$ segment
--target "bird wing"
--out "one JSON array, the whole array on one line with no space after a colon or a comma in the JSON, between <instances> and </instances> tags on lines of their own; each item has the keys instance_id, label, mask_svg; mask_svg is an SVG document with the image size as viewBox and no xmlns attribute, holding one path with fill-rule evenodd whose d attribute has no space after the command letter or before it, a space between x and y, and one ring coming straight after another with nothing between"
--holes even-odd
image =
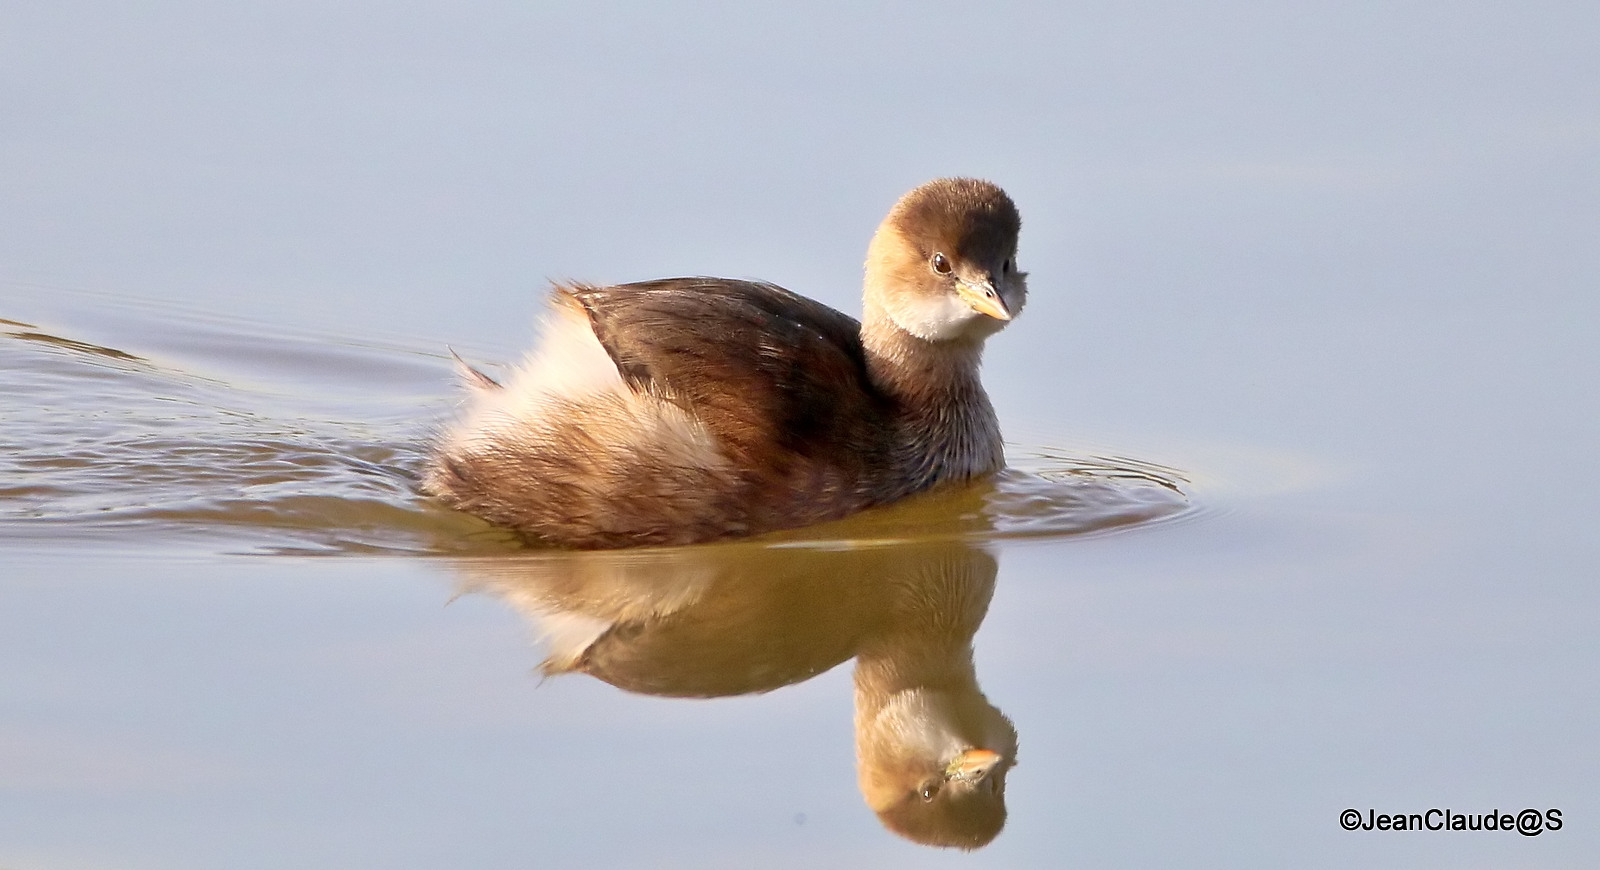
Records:
<instances>
[{"instance_id":1,"label":"bird wing","mask_svg":"<svg viewBox=\"0 0 1600 870\"><path fill-rule=\"evenodd\" d=\"M682 406L751 463L776 448L783 454L848 456L861 453L862 426L880 419L884 401L868 377L858 322L845 314L772 284L695 276L608 287L577 285L557 288L584 306L598 339L630 387Z\"/></svg>"}]
</instances>

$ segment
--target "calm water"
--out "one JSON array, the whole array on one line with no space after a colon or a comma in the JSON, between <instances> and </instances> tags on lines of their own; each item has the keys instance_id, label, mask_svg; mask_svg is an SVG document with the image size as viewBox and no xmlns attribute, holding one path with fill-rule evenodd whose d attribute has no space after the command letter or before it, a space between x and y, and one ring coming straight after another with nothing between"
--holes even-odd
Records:
<instances>
[{"instance_id":1,"label":"calm water","mask_svg":"<svg viewBox=\"0 0 1600 870\"><path fill-rule=\"evenodd\" d=\"M1600 244L1600 12L1586 4L1032 7L961 10L612 9L206 8L155 2L130 11L60 5L0 11L0 868L707 866L1284 867L1588 867L1599 853L1600 469ZM951 172L992 176L1019 202L1032 296L1025 316L990 343L985 370L1014 467L996 481L768 541L640 553L542 554L414 494L430 431L455 407L447 346L492 369L526 348L543 277L620 281L696 272L766 278L854 312L865 240L896 195ZM999 836L974 852L925 847L885 828L858 785L895 747L856 722L882 698L890 674L947 686L951 714L1010 724L1018 745ZM1562 811L1563 828L1542 833L1342 831L1341 811Z\"/></svg>"}]
</instances>

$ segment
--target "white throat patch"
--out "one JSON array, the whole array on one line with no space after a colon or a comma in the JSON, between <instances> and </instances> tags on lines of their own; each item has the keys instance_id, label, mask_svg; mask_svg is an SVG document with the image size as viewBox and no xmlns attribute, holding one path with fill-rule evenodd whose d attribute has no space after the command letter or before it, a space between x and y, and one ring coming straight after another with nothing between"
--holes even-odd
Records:
<instances>
[{"instance_id":1,"label":"white throat patch","mask_svg":"<svg viewBox=\"0 0 1600 870\"><path fill-rule=\"evenodd\" d=\"M939 341L953 339L963 334L974 319L987 316L975 310L958 296L952 293L942 293L931 298L920 296L905 300L899 300L890 313L896 324L914 336L929 341Z\"/></svg>"}]
</instances>

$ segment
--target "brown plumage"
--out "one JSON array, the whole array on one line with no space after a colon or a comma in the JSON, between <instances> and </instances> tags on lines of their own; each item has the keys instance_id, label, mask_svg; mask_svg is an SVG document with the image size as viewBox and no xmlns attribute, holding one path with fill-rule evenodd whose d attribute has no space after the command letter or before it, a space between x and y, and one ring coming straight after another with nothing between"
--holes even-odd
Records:
<instances>
[{"instance_id":1,"label":"brown plumage","mask_svg":"<svg viewBox=\"0 0 1600 870\"><path fill-rule=\"evenodd\" d=\"M878 229L868 250L862 322L774 285L716 278L679 278L610 287L557 285L544 345L502 388L479 374L466 417L440 440L424 487L449 505L516 529L539 543L590 548L689 543L749 535L832 519L929 488L994 472L1003 465L998 424L978 376L982 342L1019 312L1026 298L1025 275L1014 266L1020 218L1007 194L986 181L941 178L902 197Z\"/></svg>"}]
</instances>

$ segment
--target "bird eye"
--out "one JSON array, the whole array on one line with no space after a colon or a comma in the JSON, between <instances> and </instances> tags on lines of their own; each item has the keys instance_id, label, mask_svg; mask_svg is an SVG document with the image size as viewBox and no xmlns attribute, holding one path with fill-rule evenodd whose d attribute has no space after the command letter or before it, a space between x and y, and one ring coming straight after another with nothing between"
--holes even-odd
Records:
<instances>
[{"instance_id":1,"label":"bird eye","mask_svg":"<svg viewBox=\"0 0 1600 870\"><path fill-rule=\"evenodd\" d=\"M934 271L940 274L949 274L952 269L949 259L942 253L935 253L931 259L931 265Z\"/></svg>"},{"instance_id":2,"label":"bird eye","mask_svg":"<svg viewBox=\"0 0 1600 870\"><path fill-rule=\"evenodd\" d=\"M928 802L932 801L939 791L939 784L933 781L929 781L921 786L919 793L921 798L924 802Z\"/></svg>"}]
</instances>

